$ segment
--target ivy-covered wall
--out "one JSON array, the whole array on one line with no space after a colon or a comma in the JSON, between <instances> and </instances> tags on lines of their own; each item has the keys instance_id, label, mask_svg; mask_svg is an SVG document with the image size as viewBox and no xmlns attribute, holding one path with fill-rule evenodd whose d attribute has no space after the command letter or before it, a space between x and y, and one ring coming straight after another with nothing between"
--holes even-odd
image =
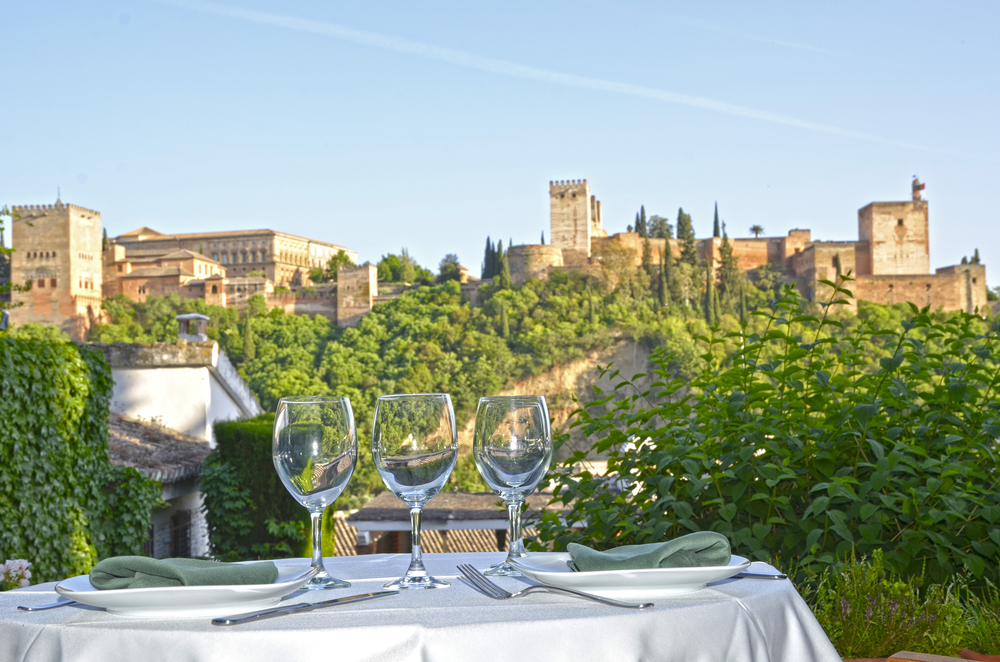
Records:
<instances>
[{"instance_id":1,"label":"ivy-covered wall","mask_svg":"<svg viewBox=\"0 0 1000 662\"><path fill-rule=\"evenodd\" d=\"M24 340L0 334L0 558L21 558L32 562L33 581L45 582L85 573L102 557L140 553L148 532L151 511L161 503L161 485L132 469L111 465L107 444L107 416L113 384L110 369L101 352L85 345L55 341Z\"/></svg>"}]
</instances>

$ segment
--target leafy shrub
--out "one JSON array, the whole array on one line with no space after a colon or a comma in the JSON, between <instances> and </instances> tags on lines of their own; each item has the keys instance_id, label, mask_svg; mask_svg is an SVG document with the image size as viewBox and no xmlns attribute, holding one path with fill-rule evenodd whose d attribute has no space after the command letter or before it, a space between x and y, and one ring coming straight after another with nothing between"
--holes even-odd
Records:
<instances>
[{"instance_id":1,"label":"leafy shrub","mask_svg":"<svg viewBox=\"0 0 1000 662\"><path fill-rule=\"evenodd\" d=\"M556 499L572 506L569 516L584 524L581 530L568 529L554 514L541 521L540 537L561 549L572 540L602 547L655 541L697 530L715 530L729 537L737 553L757 559L796 562L814 573L856 552L864 556L881 548L888 568L906 578L925 572L930 581L943 582L958 568L966 568L977 581L997 580L997 555L1000 542L1000 494L997 490L995 440L1000 435L998 391L997 335L980 318L966 314L941 315L914 309L899 329L885 329L861 320L849 335L838 334L844 325L831 315L812 316L790 287L775 308L723 336L702 337L704 367L689 385L669 372L670 354L654 353L659 379L648 391L639 392L624 378L612 393L601 393L578 412L575 423L597 439L592 449L608 456L608 476L573 473L584 452L573 454L555 471ZM851 294L842 286L827 282L834 302ZM887 348L876 365L871 363L873 345Z\"/></svg>"},{"instance_id":2,"label":"leafy shrub","mask_svg":"<svg viewBox=\"0 0 1000 662\"><path fill-rule=\"evenodd\" d=\"M161 485L131 468L114 467L109 460L107 441L107 416L112 387L111 372L100 350L67 342L27 340L0 335L0 556L31 559L35 581L45 582L87 572L99 558L123 554L139 554L147 536L152 510L160 504Z\"/></svg>"},{"instance_id":3,"label":"leafy shrub","mask_svg":"<svg viewBox=\"0 0 1000 662\"><path fill-rule=\"evenodd\" d=\"M954 655L963 647L966 621L958 596L951 586L932 585L921 595L922 575L903 579L885 570L880 550L876 549L870 562L851 560L838 572L823 572L811 602L814 613L840 655L845 658L886 657L901 650L913 650Z\"/></svg>"},{"instance_id":4,"label":"leafy shrub","mask_svg":"<svg viewBox=\"0 0 1000 662\"><path fill-rule=\"evenodd\" d=\"M213 557L226 561L235 561L253 558L281 558L302 555L308 549L309 513L286 490L274 469L271 451L274 414L264 414L250 420L216 422L214 429L217 446L205 461L202 471L202 489ZM333 554L333 535L332 508L324 518L324 554Z\"/></svg>"}]
</instances>

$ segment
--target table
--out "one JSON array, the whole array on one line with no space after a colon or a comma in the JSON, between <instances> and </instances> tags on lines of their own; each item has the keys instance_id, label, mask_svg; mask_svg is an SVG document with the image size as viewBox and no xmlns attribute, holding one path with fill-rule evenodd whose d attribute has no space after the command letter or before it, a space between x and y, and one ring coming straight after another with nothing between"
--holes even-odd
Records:
<instances>
[{"instance_id":1,"label":"table","mask_svg":"<svg viewBox=\"0 0 1000 662\"><path fill-rule=\"evenodd\" d=\"M452 581L450 589L404 592L400 595L232 627L211 626L208 619L161 620L119 616L80 605L33 613L17 611L15 605L51 603L56 596L51 583L0 593L0 661L224 660L292 662L365 660L430 662L510 660L581 661L593 660L696 661L840 662L840 657L802 599L787 580L724 579L697 593L655 599L655 607L642 611L621 609L561 596L538 594L507 601L493 601L457 578L456 564L466 562L482 568L503 558L499 553L424 555L425 564L434 575ZM298 592L287 598L297 602L372 591L405 572L408 554L326 558L330 573L353 582L346 591L329 591L315 597ZM498 583L512 589L527 580L500 578Z\"/></svg>"}]
</instances>

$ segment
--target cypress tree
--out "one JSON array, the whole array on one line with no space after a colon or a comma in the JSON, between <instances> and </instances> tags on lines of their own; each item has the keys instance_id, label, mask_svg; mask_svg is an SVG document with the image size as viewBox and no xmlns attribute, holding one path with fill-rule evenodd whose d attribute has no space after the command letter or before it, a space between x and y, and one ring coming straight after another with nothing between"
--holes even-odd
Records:
<instances>
[{"instance_id":1,"label":"cypress tree","mask_svg":"<svg viewBox=\"0 0 1000 662\"><path fill-rule=\"evenodd\" d=\"M481 278L485 280L492 278L495 274L495 263L496 259L495 250L489 236L488 235L486 242L486 246L484 254L483 268Z\"/></svg>"},{"instance_id":2,"label":"cypress tree","mask_svg":"<svg viewBox=\"0 0 1000 662\"><path fill-rule=\"evenodd\" d=\"M252 329L252 318L248 315L244 323L243 353L244 357L244 361L252 361L255 357L255 344Z\"/></svg>"},{"instance_id":3,"label":"cypress tree","mask_svg":"<svg viewBox=\"0 0 1000 662\"><path fill-rule=\"evenodd\" d=\"M979 248L975 248L973 256L971 260L971 264L980 264L980 257L978 249Z\"/></svg>"},{"instance_id":4,"label":"cypress tree","mask_svg":"<svg viewBox=\"0 0 1000 662\"><path fill-rule=\"evenodd\" d=\"M650 239L646 238L643 243L641 258L642 267L648 276L652 277L653 273L652 256L652 249Z\"/></svg>"},{"instance_id":5,"label":"cypress tree","mask_svg":"<svg viewBox=\"0 0 1000 662\"><path fill-rule=\"evenodd\" d=\"M714 220L713 237L720 237L720 223L719 219L717 201L715 204Z\"/></svg>"},{"instance_id":6,"label":"cypress tree","mask_svg":"<svg viewBox=\"0 0 1000 662\"><path fill-rule=\"evenodd\" d=\"M660 254L659 287L659 296L661 306L666 307L670 305L671 301L670 289L671 261L666 258L670 251L669 244L669 239L667 242L666 254L663 250Z\"/></svg>"},{"instance_id":7,"label":"cypress tree","mask_svg":"<svg viewBox=\"0 0 1000 662\"><path fill-rule=\"evenodd\" d=\"M591 325L597 325L598 321L598 318L596 313L596 309L594 301L593 294L588 291L589 314L590 320Z\"/></svg>"},{"instance_id":8,"label":"cypress tree","mask_svg":"<svg viewBox=\"0 0 1000 662\"><path fill-rule=\"evenodd\" d=\"M544 245L545 245L545 238L544 231L542 231L541 234L541 244Z\"/></svg>"},{"instance_id":9,"label":"cypress tree","mask_svg":"<svg viewBox=\"0 0 1000 662\"><path fill-rule=\"evenodd\" d=\"M508 260L508 254L502 250L502 242L498 242L497 275L496 273L495 281L498 287L505 290L511 288L512 282Z\"/></svg>"},{"instance_id":10,"label":"cypress tree","mask_svg":"<svg viewBox=\"0 0 1000 662\"><path fill-rule=\"evenodd\" d=\"M641 205L640 209L639 218L637 225L638 228L642 228L639 231L640 236L645 238L649 236L645 212L644 209L644 205Z\"/></svg>"},{"instance_id":11,"label":"cypress tree","mask_svg":"<svg viewBox=\"0 0 1000 662\"><path fill-rule=\"evenodd\" d=\"M747 319L747 310L746 287L746 283L742 282L740 288L740 304L739 317L741 323L745 323Z\"/></svg>"},{"instance_id":12,"label":"cypress tree","mask_svg":"<svg viewBox=\"0 0 1000 662\"><path fill-rule=\"evenodd\" d=\"M706 262L706 270L705 293L703 300L703 308L705 319L709 326L714 326L718 320L715 316L717 307L717 302L715 294L714 282L712 276L710 264Z\"/></svg>"},{"instance_id":13,"label":"cypress tree","mask_svg":"<svg viewBox=\"0 0 1000 662\"><path fill-rule=\"evenodd\" d=\"M697 266L698 262L698 257L694 231L690 214L686 214L681 207L679 208L677 224L677 238L680 243L680 261L685 262L693 266Z\"/></svg>"},{"instance_id":14,"label":"cypress tree","mask_svg":"<svg viewBox=\"0 0 1000 662\"><path fill-rule=\"evenodd\" d=\"M740 303L740 293L742 282L746 279L743 271L739 268L737 259L734 255L734 251L723 226L722 243L720 249L720 266L719 275L721 292L720 296L721 310L731 314L737 314Z\"/></svg>"},{"instance_id":15,"label":"cypress tree","mask_svg":"<svg viewBox=\"0 0 1000 662\"><path fill-rule=\"evenodd\" d=\"M634 227L635 232L641 235L641 230L639 214L637 211L635 218L635 222Z\"/></svg>"},{"instance_id":16,"label":"cypress tree","mask_svg":"<svg viewBox=\"0 0 1000 662\"><path fill-rule=\"evenodd\" d=\"M106 228L103 228L102 239L102 250L106 250L108 248L109 242L108 236Z\"/></svg>"}]
</instances>

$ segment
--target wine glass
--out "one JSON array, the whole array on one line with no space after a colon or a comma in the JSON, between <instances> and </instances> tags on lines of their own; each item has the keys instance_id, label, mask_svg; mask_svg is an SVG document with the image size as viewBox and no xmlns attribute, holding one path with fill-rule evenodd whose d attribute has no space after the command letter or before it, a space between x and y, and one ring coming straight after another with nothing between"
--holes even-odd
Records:
<instances>
[{"instance_id":1,"label":"wine glass","mask_svg":"<svg viewBox=\"0 0 1000 662\"><path fill-rule=\"evenodd\" d=\"M377 399L373 427L372 452L375 465L388 489L410 508L412 539L410 564L403 577L384 586L388 589L444 588L451 584L428 575L422 561L420 535L421 512L425 504L437 494L446 482L455 465L457 456L457 433L454 414L449 394L406 394L382 396Z\"/></svg>"},{"instance_id":2,"label":"wine glass","mask_svg":"<svg viewBox=\"0 0 1000 662\"><path fill-rule=\"evenodd\" d=\"M312 567L321 569L303 588L310 589L347 588L351 583L331 577L323 566L321 535L322 512L339 497L353 474L357 459L358 445L353 413L349 399L345 397L282 397L278 403L273 432L272 459L281 481L292 497L309 510L312 530Z\"/></svg>"},{"instance_id":3,"label":"wine glass","mask_svg":"<svg viewBox=\"0 0 1000 662\"><path fill-rule=\"evenodd\" d=\"M551 463L553 450L549 416L544 396L488 396L480 399L475 424L473 448L474 458L480 473L488 485L507 505L509 517L509 551L506 559L487 570L485 574L491 576L522 576L510 562L527 555L522 539L521 522L521 507L527 496L534 491L545 475Z\"/></svg>"}]
</instances>

